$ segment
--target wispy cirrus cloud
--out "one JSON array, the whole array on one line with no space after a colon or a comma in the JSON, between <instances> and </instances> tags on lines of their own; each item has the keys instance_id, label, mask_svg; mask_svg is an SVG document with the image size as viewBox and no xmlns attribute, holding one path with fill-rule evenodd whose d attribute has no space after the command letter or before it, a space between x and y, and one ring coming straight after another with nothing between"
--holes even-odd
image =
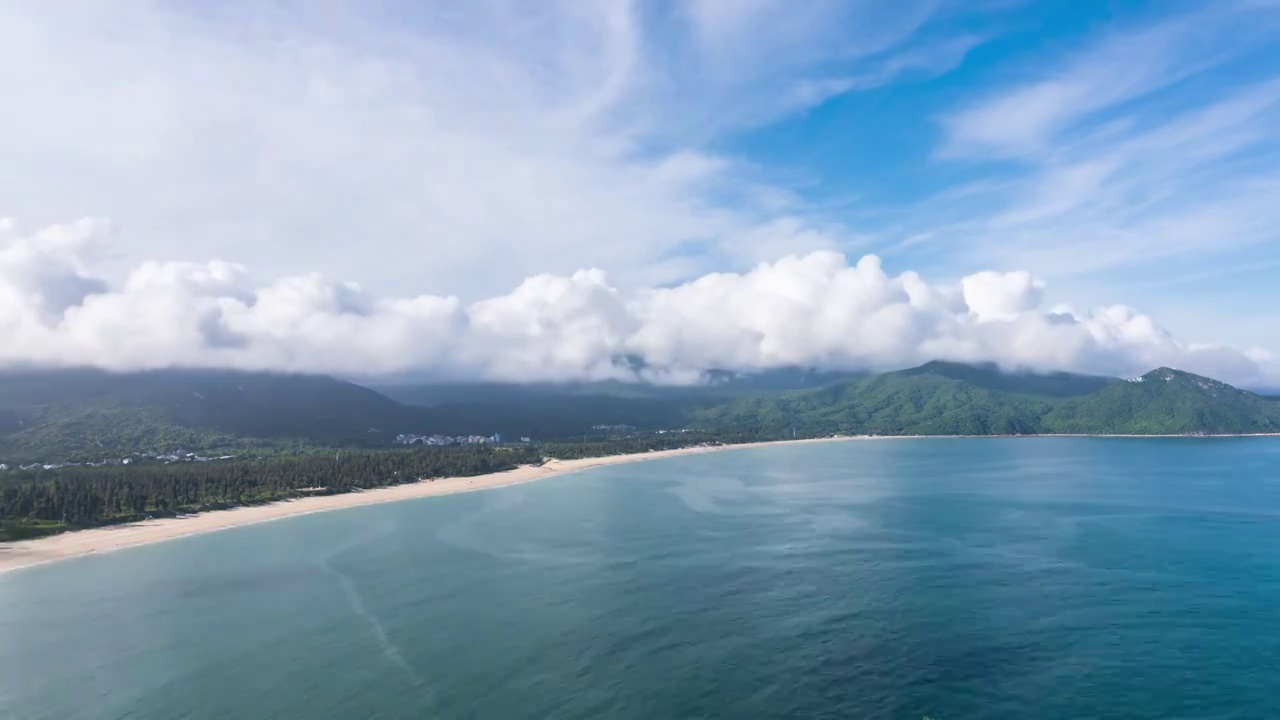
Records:
<instances>
[{"instance_id":1,"label":"wispy cirrus cloud","mask_svg":"<svg viewBox=\"0 0 1280 720\"><path fill-rule=\"evenodd\" d=\"M783 109L803 110L816 106L834 97L854 91L883 87L903 78L915 76L929 77L944 73L957 67L971 50L983 43L986 37L981 35L961 35L961 36L923 44L891 54L868 63L857 74L821 76L796 80L784 96Z\"/></svg>"},{"instance_id":2,"label":"wispy cirrus cloud","mask_svg":"<svg viewBox=\"0 0 1280 720\"><path fill-rule=\"evenodd\" d=\"M993 266L1023 268L1060 279L1122 277L1142 282L1154 275L1187 274L1185 263L1219 262L1251 248L1276 241L1280 209L1274 202L1280 177L1275 171L1280 148L1280 68L1264 42L1280 27L1280 15L1261 8L1226 3L1126 32L1117 31L1088 48L1041 69L1039 78L993 91L943 119L944 139L936 162L990 170L961 193L955 186L936 196L922 226L906 223L904 252L921 243L947 242L952 253Z\"/></svg>"},{"instance_id":3,"label":"wispy cirrus cloud","mask_svg":"<svg viewBox=\"0 0 1280 720\"><path fill-rule=\"evenodd\" d=\"M346 23L347 11L287 23L252 6L234 6L227 21L187 15L174 6L141 4L124 8L12 5L0 17L0 74L14 101L0 118L0 152L7 170L0 181L7 210L34 221L51 220L70 209L107 214L132 231L117 249L125 258L217 256L252 262L270 272L345 269L364 280L403 288L423 282L460 291L498 285L572 261L631 268L646 280L665 247L693 238L717 242L753 228L752 208L720 205L714 197L737 184L725 161L691 147L651 155L633 152L638 128L612 120L610 112L631 101L631 85L644 79L634 57L638 28L628 3L557 10L486 7L417 19L417 31Z\"/></svg>"},{"instance_id":4,"label":"wispy cirrus cloud","mask_svg":"<svg viewBox=\"0 0 1280 720\"><path fill-rule=\"evenodd\" d=\"M1068 138L1081 122L1091 120L1221 64L1269 40L1278 26L1274 17L1240 3L1227 2L1158 22L1154 26L1113 32L1090 47L1065 58L1060 66L1035 79L999 90L945 118L946 141L941 150L945 157L984 154L1022 156L1052 152L1053 144Z\"/></svg>"},{"instance_id":5,"label":"wispy cirrus cloud","mask_svg":"<svg viewBox=\"0 0 1280 720\"><path fill-rule=\"evenodd\" d=\"M834 59L848 66L906 43L932 10L922 1L886 19L873 2L695 4L682 11L620 0L594 4L495 2L459 4L226 4L215 9L156 2L119 7L30 4L0 7L0 77L12 101L0 116L0 191L6 213L40 224L85 214L105 215L127 229L116 249L124 259L224 257L279 274L318 269L405 291L426 285L465 295L493 290L542 271L569 271L583 264L613 268L620 282L670 282L742 255L739 265L763 256L752 244L760 238L770 253L841 244L848 231L772 201L788 193L740 170L742 160L709 150L705 143L726 131L800 109L774 92ZM681 252L688 247L707 248L708 257Z\"/></svg>"}]
</instances>

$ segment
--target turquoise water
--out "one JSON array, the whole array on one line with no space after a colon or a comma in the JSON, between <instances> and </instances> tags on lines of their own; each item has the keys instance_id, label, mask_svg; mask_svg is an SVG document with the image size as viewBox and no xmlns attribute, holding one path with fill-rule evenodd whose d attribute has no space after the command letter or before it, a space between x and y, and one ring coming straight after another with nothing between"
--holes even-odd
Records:
<instances>
[{"instance_id":1,"label":"turquoise water","mask_svg":"<svg viewBox=\"0 0 1280 720\"><path fill-rule=\"evenodd\" d=\"M858 442L752 449L604 468L513 488L307 516L0 575L0 718L702 718L1237 718L1280 717L1280 442L1268 439L1199 440L995 439Z\"/></svg>"}]
</instances>

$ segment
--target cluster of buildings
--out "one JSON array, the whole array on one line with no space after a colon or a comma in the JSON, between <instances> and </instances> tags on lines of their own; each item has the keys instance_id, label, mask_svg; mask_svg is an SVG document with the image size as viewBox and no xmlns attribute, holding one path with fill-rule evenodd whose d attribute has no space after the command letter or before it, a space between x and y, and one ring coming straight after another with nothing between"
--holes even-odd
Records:
<instances>
[{"instance_id":1,"label":"cluster of buildings","mask_svg":"<svg viewBox=\"0 0 1280 720\"><path fill-rule=\"evenodd\" d=\"M180 449L176 453L164 454L158 454L153 452L141 453L135 453L129 458L120 459L120 464L130 464L131 461L138 460L151 459L168 463L175 462L206 462L235 459L236 455L205 456L190 452L184 453Z\"/></svg>"},{"instance_id":2,"label":"cluster of buildings","mask_svg":"<svg viewBox=\"0 0 1280 720\"><path fill-rule=\"evenodd\" d=\"M454 436L434 435L400 434L396 436L395 443L403 445L413 445L417 444L436 446L487 444L499 444L504 442L503 435L495 432L492 436L468 435ZM525 443L531 442L529 437L520 437L519 441Z\"/></svg>"},{"instance_id":3,"label":"cluster of buildings","mask_svg":"<svg viewBox=\"0 0 1280 720\"><path fill-rule=\"evenodd\" d=\"M129 465L144 462L161 462L166 464L178 462L208 462L235 459L235 455L208 456L200 455L193 452L184 452L179 450L173 453L161 453L153 451L133 453L129 456L121 458L108 458L94 461L53 463L34 463L18 465L15 469L19 471L54 470L69 467L100 467L120 465ZM9 470L10 466L0 462L0 472Z\"/></svg>"}]
</instances>

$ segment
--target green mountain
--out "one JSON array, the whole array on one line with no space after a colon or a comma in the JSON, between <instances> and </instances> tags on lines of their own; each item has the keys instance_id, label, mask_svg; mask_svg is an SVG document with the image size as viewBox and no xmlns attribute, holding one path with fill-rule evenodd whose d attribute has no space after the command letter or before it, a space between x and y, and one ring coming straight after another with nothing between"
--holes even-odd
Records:
<instances>
[{"instance_id":1,"label":"green mountain","mask_svg":"<svg viewBox=\"0 0 1280 720\"><path fill-rule=\"evenodd\" d=\"M222 371L162 370L119 374L89 369L0 372L0 460L95 458L122 452L177 449L202 450L251 446L284 447L306 444L365 446L385 446L396 433L419 424L421 412L395 402L367 388L324 376Z\"/></svg>"},{"instance_id":2,"label":"green mountain","mask_svg":"<svg viewBox=\"0 0 1280 720\"><path fill-rule=\"evenodd\" d=\"M1118 378L1061 372L1043 373L1017 372L1003 372L995 363L967 364L938 361L933 361L917 367L899 371L895 375L908 377L912 376L931 375L969 383L987 389L1027 395L1058 397L1068 397L1090 394L1121 382Z\"/></svg>"},{"instance_id":3,"label":"green mountain","mask_svg":"<svg viewBox=\"0 0 1280 720\"><path fill-rule=\"evenodd\" d=\"M489 382L479 383L372 385L375 390L403 404L424 407L429 427L444 428L447 434L490 434L496 431L514 437L569 438L591 433L594 426L630 426L644 430L685 428L698 410L718 406L737 398L758 396L799 389L820 387L836 382L864 376L856 373L793 367L755 373L709 372L704 384L677 386L615 381L522 384Z\"/></svg>"},{"instance_id":4,"label":"green mountain","mask_svg":"<svg viewBox=\"0 0 1280 720\"><path fill-rule=\"evenodd\" d=\"M1168 368L1160 368L1130 382L1119 383L1091 395L1061 404L1044 417L1048 432L1065 433L1168 434L1201 433L1228 434L1280 432L1280 406L1256 394L1238 389L1216 380Z\"/></svg>"},{"instance_id":5,"label":"green mountain","mask_svg":"<svg viewBox=\"0 0 1280 720\"><path fill-rule=\"evenodd\" d=\"M462 404L507 405L548 401L564 403L584 398L645 399L669 402L716 400L764 392L784 391L819 387L843 380L865 377L866 373L824 370L801 367L785 367L753 373L743 373L715 370L705 373L706 382L693 385L657 385L648 383L619 381L510 383L492 382L368 384L371 388L403 404L427 407Z\"/></svg>"},{"instance_id":6,"label":"green mountain","mask_svg":"<svg viewBox=\"0 0 1280 720\"><path fill-rule=\"evenodd\" d=\"M1069 434L1227 434L1280 432L1280 404L1208 378L1163 367L1131 382L1093 376L1067 374L1002 373L995 367L935 362L916 368L884 374L863 380L837 383L821 389L745 399L697 412L698 423L715 428L749 428L762 435L809 435L833 433L906 435Z\"/></svg>"},{"instance_id":7,"label":"green mountain","mask_svg":"<svg viewBox=\"0 0 1280 720\"><path fill-rule=\"evenodd\" d=\"M906 435L925 434L1006 434L1039 432L1038 417L1047 411L1051 396L1015 393L993 387L1009 382L998 370L947 363L931 363L917 368L877 375L866 379L835 383L820 389L748 398L697 413L697 423L708 426L748 428L759 435L816 435L833 433Z\"/></svg>"},{"instance_id":8,"label":"green mountain","mask_svg":"<svg viewBox=\"0 0 1280 720\"><path fill-rule=\"evenodd\" d=\"M1065 373L1006 373L993 366L934 362L915 368L871 376L794 372L757 376L726 375L707 385L677 388L621 383L522 385L479 384L388 388L387 394L326 376L218 371L169 370L116 374L95 370L0 371L0 462L86 460L140 451L290 451L305 447L391 447L399 433L528 436L540 440L568 440L688 427L723 436L771 438L833 434L962 435L1073 433L1088 434L1226 434L1280 432L1280 403L1203 377L1162 367L1134 381Z\"/></svg>"}]
</instances>

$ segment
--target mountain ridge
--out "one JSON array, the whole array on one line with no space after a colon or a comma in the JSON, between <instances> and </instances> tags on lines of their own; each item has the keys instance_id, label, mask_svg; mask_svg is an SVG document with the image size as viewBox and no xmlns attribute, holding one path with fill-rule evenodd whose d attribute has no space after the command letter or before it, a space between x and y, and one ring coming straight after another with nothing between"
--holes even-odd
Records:
<instances>
[{"instance_id":1,"label":"mountain ridge","mask_svg":"<svg viewBox=\"0 0 1280 720\"><path fill-rule=\"evenodd\" d=\"M380 444L366 436L385 431L380 425L411 423L419 413L367 388L327 376L239 371L173 369L122 373L86 368L9 371L0 373L0 452L18 457L46 452L69 454L182 448L283 447L307 444L362 446Z\"/></svg>"},{"instance_id":2,"label":"mountain ridge","mask_svg":"<svg viewBox=\"0 0 1280 720\"><path fill-rule=\"evenodd\" d=\"M366 387L327 376L183 369L120 373L89 369L0 371L0 462L82 458L141 451L233 449L255 452L277 452L308 447L391 447L398 433L526 436L564 440L598 433L639 432L687 428L763 438L836 434L949 435L1110 434L1242 434L1280 432L1280 403L1207 377L1162 366L1131 380L1067 373L1005 372L994 366L935 361L917 367L877 374L785 372L761 378L737 377L713 386L670 387L615 384L469 385L437 395L434 404L414 405Z\"/></svg>"},{"instance_id":3,"label":"mountain ridge","mask_svg":"<svg viewBox=\"0 0 1280 720\"><path fill-rule=\"evenodd\" d=\"M908 435L1152 434L1247 434L1280 432L1280 414L1277 404L1217 380L1169 368L1158 368L1130 382L1064 373L1046 380L1044 376L1001 372L989 367L936 362L813 391L792 392L769 398L751 398L701 413L701 420L718 427L753 427L757 432L842 433Z\"/></svg>"}]
</instances>

